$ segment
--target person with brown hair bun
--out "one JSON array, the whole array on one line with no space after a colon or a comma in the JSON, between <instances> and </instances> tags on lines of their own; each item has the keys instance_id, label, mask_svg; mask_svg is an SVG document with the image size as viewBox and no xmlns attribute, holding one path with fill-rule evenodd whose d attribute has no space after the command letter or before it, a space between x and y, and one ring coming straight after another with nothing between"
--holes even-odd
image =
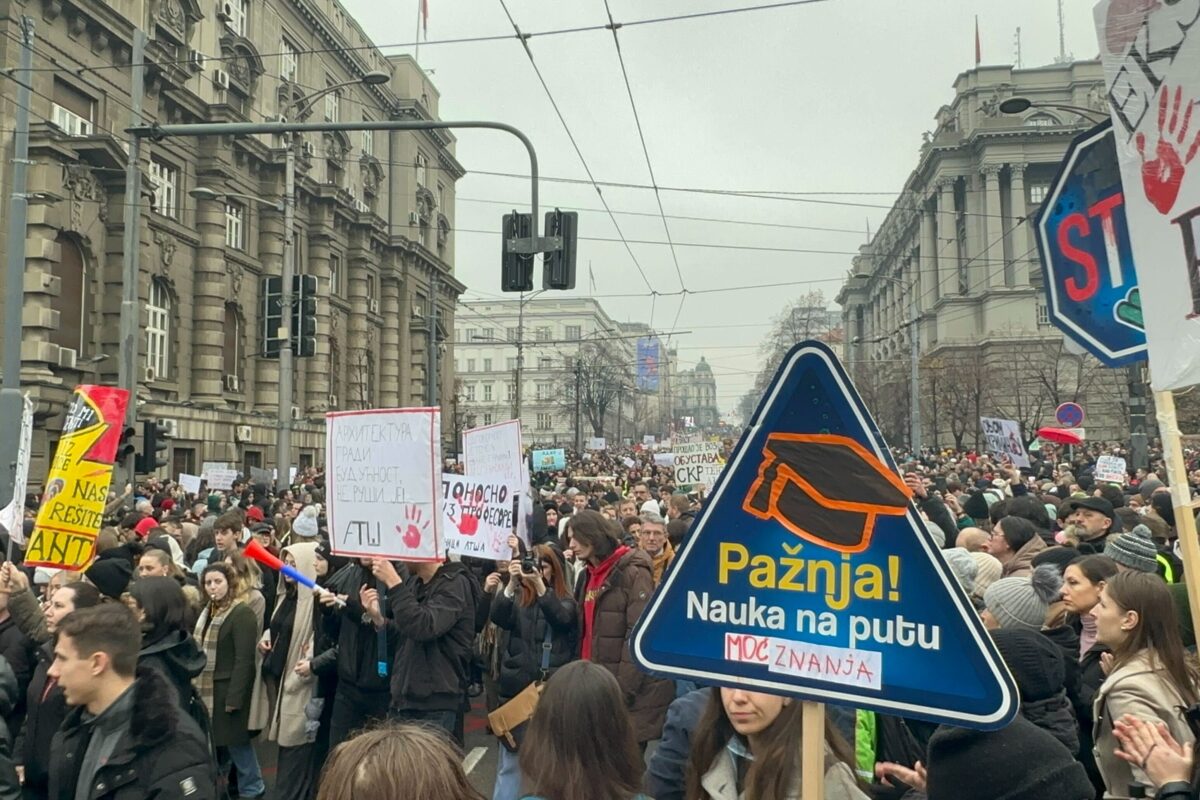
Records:
<instances>
[{"instance_id":1,"label":"person with brown hair bun","mask_svg":"<svg viewBox=\"0 0 1200 800\"><path fill-rule=\"evenodd\" d=\"M520 767L527 793L522 800L650 800L640 792L643 763L630 714L626 710L621 688L610 672L600 665L585 661L575 661L563 667L547 682L522 743L519 757Z\"/></svg>"},{"instance_id":2,"label":"person with brown hair bun","mask_svg":"<svg viewBox=\"0 0 1200 800\"><path fill-rule=\"evenodd\" d=\"M336 747L322 773L315 800L396 800L401 797L416 800L486 800L472 786L462 768L462 755L444 734L424 725L407 723L385 725L359 734Z\"/></svg>"}]
</instances>

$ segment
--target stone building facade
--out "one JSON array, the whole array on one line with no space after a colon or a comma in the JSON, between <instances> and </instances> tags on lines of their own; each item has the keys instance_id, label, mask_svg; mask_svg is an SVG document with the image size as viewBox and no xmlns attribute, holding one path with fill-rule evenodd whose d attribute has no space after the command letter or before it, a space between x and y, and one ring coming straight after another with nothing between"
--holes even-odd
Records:
<instances>
[{"instance_id":1,"label":"stone building facade","mask_svg":"<svg viewBox=\"0 0 1200 800\"><path fill-rule=\"evenodd\" d=\"M711 369L703 355L692 369L679 371L676 381L677 389L676 407L674 413L676 429L684 433L697 429L704 432L711 432L716 430L720 422L720 413L716 397L716 381Z\"/></svg>"},{"instance_id":2,"label":"stone building facade","mask_svg":"<svg viewBox=\"0 0 1200 800\"><path fill-rule=\"evenodd\" d=\"M1087 429L1091 439L1123 438L1128 432L1126 372L1106 369L1073 348L1048 319L1033 220L1072 138L1095 124L1076 112L1051 107L1058 103L1078 107L1101 119L1107 115L1101 64L1094 60L1063 63L1032 69L985 65L962 73L955 80L953 101L937 111L935 130L926 132L917 165L878 231L853 260L851 271L836 300L843 306L844 356L862 394L892 444L908 443L912 300L915 291L924 446L976 445L979 415L1017 419L1031 439L1035 427L1053 423L1054 407L1067 400L1082 402L1088 412ZM1043 104L1018 115L1004 115L998 106L1015 95Z\"/></svg>"},{"instance_id":3,"label":"stone building facade","mask_svg":"<svg viewBox=\"0 0 1200 800\"><path fill-rule=\"evenodd\" d=\"M282 204L287 140L278 136L170 138L142 145L143 184L137 198L124 196L130 113L130 59L134 25L148 32L144 119L164 123L437 119L439 93L410 56L384 56L336 0L0 0L6 13L0 60L7 70L18 66L21 15L35 19L34 60L24 318L22 322L22 386L37 402L31 480L38 481L62 424L63 403L76 383L117 383L124 206L137 203L140 247L138 417L170 421L174 434L166 474L196 473L203 461L225 461L244 467L274 467L279 361L263 357L263 277L280 274L284 250ZM464 174L449 132L355 132L296 135L295 270L318 278L317 352L296 362L291 463L302 466L324 460L324 415L328 410L423 405L429 395L430 346L448 350L457 299L465 287L454 277L454 182ZM1 106L4 152L11 152L16 88L8 81ZM451 352L436 376L444 399L452 396ZM0 192L8 196L11 178L6 159L0 171ZM370 72L386 72L387 82L368 86L361 78ZM198 187L220 194L192 197Z\"/></svg>"}]
</instances>

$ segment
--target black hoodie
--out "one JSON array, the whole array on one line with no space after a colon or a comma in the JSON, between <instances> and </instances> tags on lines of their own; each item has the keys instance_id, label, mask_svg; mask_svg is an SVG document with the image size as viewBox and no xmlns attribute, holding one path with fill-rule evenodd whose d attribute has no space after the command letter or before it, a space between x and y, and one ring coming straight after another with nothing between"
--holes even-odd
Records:
<instances>
[{"instance_id":1,"label":"black hoodie","mask_svg":"<svg viewBox=\"0 0 1200 800\"><path fill-rule=\"evenodd\" d=\"M456 711L461 707L468 685L475 628L475 613L482 590L466 566L458 562L447 562L441 566L428 583L414 576L386 592L392 618L388 623L399 635L391 682L391 703L396 710Z\"/></svg>"}]
</instances>

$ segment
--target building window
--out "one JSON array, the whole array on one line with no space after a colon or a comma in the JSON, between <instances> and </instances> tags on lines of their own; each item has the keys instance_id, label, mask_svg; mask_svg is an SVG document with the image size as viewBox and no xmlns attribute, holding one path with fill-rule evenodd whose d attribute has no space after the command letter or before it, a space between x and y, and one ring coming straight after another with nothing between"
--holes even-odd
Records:
<instances>
[{"instance_id":1,"label":"building window","mask_svg":"<svg viewBox=\"0 0 1200 800\"><path fill-rule=\"evenodd\" d=\"M226 303L224 311L224 331L223 370L226 375L235 377L239 386L243 375L246 358L245 348L244 325L240 311L234 303Z\"/></svg>"},{"instance_id":2,"label":"building window","mask_svg":"<svg viewBox=\"0 0 1200 800\"><path fill-rule=\"evenodd\" d=\"M225 206L226 236L225 246L241 251L245 251L245 207L237 203L227 202Z\"/></svg>"},{"instance_id":3,"label":"building window","mask_svg":"<svg viewBox=\"0 0 1200 800\"><path fill-rule=\"evenodd\" d=\"M519 329L515 327L510 327L506 329L506 335L507 341L516 343L518 341Z\"/></svg>"},{"instance_id":4,"label":"building window","mask_svg":"<svg viewBox=\"0 0 1200 800\"><path fill-rule=\"evenodd\" d=\"M475 384L466 384L464 387L465 397L466 402L475 402Z\"/></svg>"},{"instance_id":5,"label":"building window","mask_svg":"<svg viewBox=\"0 0 1200 800\"><path fill-rule=\"evenodd\" d=\"M373 137L374 131L364 129L361 133L361 145L363 154L367 155L374 156L374 141ZM371 122L372 120L367 116L363 114L363 122Z\"/></svg>"},{"instance_id":6,"label":"building window","mask_svg":"<svg viewBox=\"0 0 1200 800\"><path fill-rule=\"evenodd\" d=\"M575 325L567 325L565 328L565 339L573 341L581 339L581 326Z\"/></svg>"},{"instance_id":7,"label":"building window","mask_svg":"<svg viewBox=\"0 0 1200 800\"><path fill-rule=\"evenodd\" d=\"M475 372L476 360L472 358L468 358L466 361L466 372L471 373Z\"/></svg>"},{"instance_id":8,"label":"building window","mask_svg":"<svg viewBox=\"0 0 1200 800\"><path fill-rule=\"evenodd\" d=\"M334 90L329 92L325 95L324 106L324 115L325 121L331 122L335 122L339 121L340 102L339 90ZM327 87L336 85L336 82L331 79L327 79Z\"/></svg>"},{"instance_id":9,"label":"building window","mask_svg":"<svg viewBox=\"0 0 1200 800\"><path fill-rule=\"evenodd\" d=\"M470 342L474 340L478 333L478 329L471 327L469 327L464 330L463 342Z\"/></svg>"},{"instance_id":10,"label":"building window","mask_svg":"<svg viewBox=\"0 0 1200 800\"><path fill-rule=\"evenodd\" d=\"M1039 302L1037 305L1037 328L1047 328L1052 327L1048 306L1044 303Z\"/></svg>"},{"instance_id":11,"label":"building window","mask_svg":"<svg viewBox=\"0 0 1200 800\"><path fill-rule=\"evenodd\" d=\"M93 134L95 114L95 101L90 97L78 91L68 84L55 80L52 107L52 122L69 136L86 136Z\"/></svg>"},{"instance_id":12,"label":"building window","mask_svg":"<svg viewBox=\"0 0 1200 800\"><path fill-rule=\"evenodd\" d=\"M491 402L493 399L493 384L489 383L485 383L483 386L483 393L482 397L484 402Z\"/></svg>"},{"instance_id":13,"label":"building window","mask_svg":"<svg viewBox=\"0 0 1200 800\"><path fill-rule=\"evenodd\" d=\"M178 205L179 169L151 157L149 169L149 175L154 185L153 210L159 214L174 219L178 219Z\"/></svg>"},{"instance_id":14,"label":"building window","mask_svg":"<svg viewBox=\"0 0 1200 800\"><path fill-rule=\"evenodd\" d=\"M549 341L551 337L551 329L548 327L537 327L535 337L537 341Z\"/></svg>"},{"instance_id":15,"label":"building window","mask_svg":"<svg viewBox=\"0 0 1200 800\"><path fill-rule=\"evenodd\" d=\"M536 430L550 430L552 426L552 415L548 413L538 413L536 416Z\"/></svg>"},{"instance_id":16,"label":"building window","mask_svg":"<svg viewBox=\"0 0 1200 800\"><path fill-rule=\"evenodd\" d=\"M146 336L147 340L146 357L148 380L164 379L168 376L171 322L171 298L164 282L158 279L152 279L150 286L150 291L147 308Z\"/></svg>"},{"instance_id":17,"label":"building window","mask_svg":"<svg viewBox=\"0 0 1200 800\"><path fill-rule=\"evenodd\" d=\"M548 371L552 369L552 359L548 357L543 357L538 359L538 367L539 371Z\"/></svg>"},{"instance_id":18,"label":"building window","mask_svg":"<svg viewBox=\"0 0 1200 800\"><path fill-rule=\"evenodd\" d=\"M1044 201L1048 193L1049 185L1045 183L1035 183L1029 185L1029 200L1031 204L1039 204Z\"/></svg>"},{"instance_id":19,"label":"building window","mask_svg":"<svg viewBox=\"0 0 1200 800\"><path fill-rule=\"evenodd\" d=\"M546 383L536 383L536 399L539 401L546 401L552 398L552 384Z\"/></svg>"},{"instance_id":20,"label":"building window","mask_svg":"<svg viewBox=\"0 0 1200 800\"><path fill-rule=\"evenodd\" d=\"M83 253L74 239L60 232L55 241L59 247L60 260L53 268L53 272L60 280L60 293L53 306L59 313L59 328L52 333L50 340L58 346L74 350L77 356L83 356L89 348L91 337L90 327L94 293L90 290L89 283L90 276Z\"/></svg>"},{"instance_id":21,"label":"building window","mask_svg":"<svg viewBox=\"0 0 1200 800\"><path fill-rule=\"evenodd\" d=\"M486 327L482 329L482 336L486 339L491 340L495 338L495 328Z\"/></svg>"},{"instance_id":22,"label":"building window","mask_svg":"<svg viewBox=\"0 0 1200 800\"><path fill-rule=\"evenodd\" d=\"M492 358L483 358L483 372L492 372Z\"/></svg>"},{"instance_id":23,"label":"building window","mask_svg":"<svg viewBox=\"0 0 1200 800\"><path fill-rule=\"evenodd\" d=\"M341 258L339 255L331 254L329 264L329 290L331 296L339 296L343 295L342 278L343 274Z\"/></svg>"},{"instance_id":24,"label":"building window","mask_svg":"<svg viewBox=\"0 0 1200 800\"><path fill-rule=\"evenodd\" d=\"M426 155L418 151L416 158L415 165L416 177L415 177L418 188L423 188L427 186L428 182L428 178L427 171L428 167Z\"/></svg>"},{"instance_id":25,"label":"building window","mask_svg":"<svg viewBox=\"0 0 1200 800\"><path fill-rule=\"evenodd\" d=\"M366 298L369 305L374 304L376 300L376 277L372 274L368 273L366 277Z\"/></svg>"},{"instance_id":26,"label":"building window","mask_svg":"<svg viewBox=\"0 0 1200 800\"><path fill-rule=\"evenodd\" d=\"M445 190L444 186L441 182L437 182L437 187L436 200L438 209L444 211L445 207L445 200L444 196Z\"/></svg>"},{"instance_id":27,"label":"building window","mask_svg":"<svg viewBox=\"0 0 1200 800\"><path fill-rule=\"evenodd\" d=\"M228 28L239 36L245 37L247 32L248 14L249 0L226 0L224 7L227 16L225 23Z\"/></svg>"},{"instance_id":28,"label":"building window","mask_svg":"<svg viewBox=\"0 0 1200 800\"><path fill-rule=\"evenodd\" d=\"M506 369L509 371L514 371L517 367L517 359L511 357L506 359Z\"/></svg>"},{"instance_id":29,"label":"building window","mask_svg":"<svg viewBox=\"0 0 1200 800\"><path fill-rule=\"evenodd\" d=\"M516 384L510 383L505 384L506 388L506 397L508 402L515 402L515 398L516 394L515 390L516 388Z\"/></svg>"},{"instance_id":30,"label":"building window","mask_svg":"<svg viewBox=\"0 0 1200 800\"><path fill-rule=\"evenodd\" d=\"M285 37L280 41L280 78L293 82L297 82L299 70L299 48L297 47Z\"/></svg>"},{"instance_id":31,"label":"building window","mask_svg":"<svg viewBox=\"0 0 1200 800\"><path fill-rule=\"evenodd\" d=\"M493 422L493 415L490 413L483 413L483 426L490 426Z\"/></svg>"},{"instance_id":32,"label":"building window","mask_svg":"<svg viewBox=\"0 0 1200 800\"><path fill-rule=\"evenodd\" d=\"M1055 126L1059 124L1057 120L1046 114L1036 114L1025 119L1023 124L1026 126L1039 127L1046 127Z\"/></svg>"}]
</instances>

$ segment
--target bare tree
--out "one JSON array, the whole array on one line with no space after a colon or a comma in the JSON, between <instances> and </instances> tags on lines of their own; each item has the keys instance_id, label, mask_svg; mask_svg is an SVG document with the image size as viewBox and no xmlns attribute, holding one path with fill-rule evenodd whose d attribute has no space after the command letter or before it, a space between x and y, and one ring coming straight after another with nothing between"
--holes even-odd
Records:
<instances>
[{"instance_id":1,"label":"bare tree","mask_svg":"<svg viewBox=\"0 0 1200 800\"><path fill-rule=\"evenodd\" d=\"M990 381L990 376L974 349L947 350L925 359L921 370L927 383L936 387L937 399L929 404L937 409L934 423L938 430L948 430L954 441L955 448L962 450L969 434L974 445L979 446L979 421Z\"/></svg>"},{"instance_id":2,"label":"bare tree","mask_svg":"<svg viewBox=\"0 0 1200 800\"><path fill-rule=\"evenodd\" d=\"M755 382L755 388L760 396L772 379L786 354L795 344L806 340L827 338L831 331L831 315L825 295L819 289L803 295L786 307L772 320L770 332L764 337L760 349L763 366Z\"/></svg>"},{"instance_id":3,"label":"bare tree","mask_svg":"<svg viewBox=\"0 0 1200 800\"><path fill-rule=\"evenodd\" d=\"M590 427L592 436L600 437L604 435L606 420L610 411L615 412L619 395L634 383L631 365L623 361L621 355L601 343L585 342L580 347L572 373L567 378L567 385L561 405L566 412L573 416L576 410L576 391L579 399L580 428L585 424Z\"/></svg>"},{"instance_id":4,"label":"bare tree","mask_svg":"<svg viewBox=\"0 0 1200 800\"><path fill-rule=\"evenodd\" d=\"M367 409L375 407L376 403L375 389L376 385L376 367L374 336L373 329L368 329L362 346L353 348L352 355L352 367L351 384L355 397L358 409Z\"/></svg>"}]
</instances>

